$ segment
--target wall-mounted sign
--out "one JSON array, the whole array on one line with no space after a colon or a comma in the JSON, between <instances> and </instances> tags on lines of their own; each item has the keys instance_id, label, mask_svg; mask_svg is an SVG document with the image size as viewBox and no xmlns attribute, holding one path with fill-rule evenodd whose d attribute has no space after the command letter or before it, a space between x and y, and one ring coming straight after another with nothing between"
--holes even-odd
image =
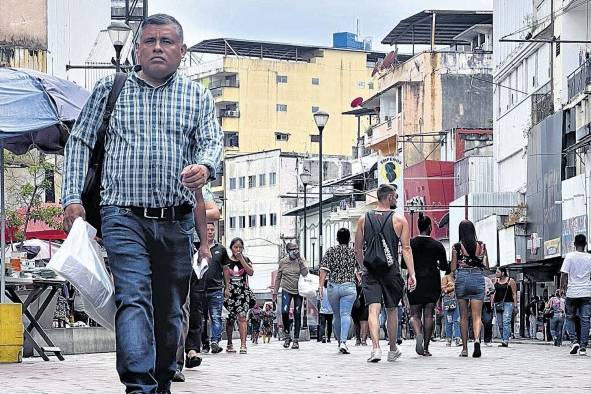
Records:
<instances>
[{"instance_id":1,"label":"wall-mounted sign","mask_svg":"<svg viewBox=\"0 0 591 394\"><path fill-rule=\"evenodd\" d=\"M548 258L559 257L561 256L561 241L560 237L555 239L549 240L544 242L544 258Z\"/></svg>"}]
</instances>

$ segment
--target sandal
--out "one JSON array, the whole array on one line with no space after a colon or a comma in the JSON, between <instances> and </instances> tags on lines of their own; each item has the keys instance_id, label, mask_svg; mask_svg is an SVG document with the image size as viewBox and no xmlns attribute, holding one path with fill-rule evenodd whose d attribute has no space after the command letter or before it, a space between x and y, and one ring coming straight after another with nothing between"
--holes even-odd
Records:
<instances>
[{"instance_id":1,"label":"sandal","mask_svg":"<svg viewBox=\"0 0 591 394\"><path fill-rule=\"evenodd\" d=\"M459 356L460 357L468 357L468 350L462 350L462 351Z\"/></svg>"},{"instance_id":2,"label":"sandal","mask_svg":"<svg viewBox=\"0 0 591 394\"><path fill-rule=\"evenodd\" d=\"M241 346L239 352L239 354L247 354L247 347L245 346Z\"/></svg>"},{"instance_id":3,"label":"sandal","mask_svg":"<svg viewBox=\"0 0 591 394\"><path fill-rule=\"evenodd\" d=\"M226 352L229 353L236 353L236 350L234 349L232 344L228 344L226 348Z\"/></svg>"}]
</instances>

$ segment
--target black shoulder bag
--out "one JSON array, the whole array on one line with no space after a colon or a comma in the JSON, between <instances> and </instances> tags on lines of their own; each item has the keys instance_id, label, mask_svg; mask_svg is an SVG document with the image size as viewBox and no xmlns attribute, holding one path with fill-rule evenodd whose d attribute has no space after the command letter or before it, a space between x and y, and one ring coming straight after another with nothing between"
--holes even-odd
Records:
<instances>
[{"instance_id":1,"label":"black shoulder bag","mask_svg":"<svg viewBox=\"0 0 591 394\"><path fill-rule=\"evenodd\" d=\"M97 236L101 237L101 224L100 207L101 199L100 195L101 189L102 170L105 151L104 144L112 113L120 93L124 86L127 78L127 73L117 72L115 76L107 101L103 115L101 124L97 132L96 142L92 151L81 197L82 203L86 213L86 221L97 229Z\"/></svg>"}]
</instances>

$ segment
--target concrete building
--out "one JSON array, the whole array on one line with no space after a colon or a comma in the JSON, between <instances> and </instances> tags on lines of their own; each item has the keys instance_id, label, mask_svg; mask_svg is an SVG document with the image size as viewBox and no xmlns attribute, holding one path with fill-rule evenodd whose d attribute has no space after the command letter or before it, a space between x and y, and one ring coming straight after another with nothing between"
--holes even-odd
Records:
<instances>
[{"instance_id":1,"label":"concrete building","mask_svg":"<svg viewBox=\"0 0 591 394\"><path fill-rule=\"evenodd\" d=\"M353 117L340 115L343 111L349 108L352 100L358 97L367 98L376 91L371 78L371 71L383 54L358 50L218 38L204 41L189 48L194 53L222 55L219 59L206 63L189 66L184 72L211 89L215 99L220 122L225 134L225 145L229 154L258 152L273 149L304 154L318 154L318 145L312 141L318 133L313 118L314 111L322 110L328 112L331 117L324 134L324 154L350 156L357 145L357 122Z\"/></svg>"}]
</instances>

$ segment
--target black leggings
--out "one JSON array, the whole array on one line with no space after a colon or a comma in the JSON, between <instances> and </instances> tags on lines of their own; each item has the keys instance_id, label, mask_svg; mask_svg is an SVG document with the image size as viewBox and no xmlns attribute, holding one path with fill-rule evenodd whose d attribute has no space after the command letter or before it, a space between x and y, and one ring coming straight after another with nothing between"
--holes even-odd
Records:
<instances>
[{"instance_id":1,"label":"black leggings","mask_svg":"<svg viewBox=\"0 0 591 394\"><path fill-rule=\"evenodd\" d=\"M300 330L301 324L301 312L303 300L303 296L296 294L291 294L287 292L283 291L282 294L282 317L284 332L288 334L290 333L290 324L289 313L292 299L294 303L294 339L299 339Z\"/></svg>"},{"instance_id":2,"label":"black leggings","mask_svg":"<svg viewBox=\"0 0 591 394\"><path fill-rule=\"evenodd\" d=\"M319 316L319 320L317 340L320 341L324 339L329 340L332 338L333 314L325 314L321 313Z\"/></svg>"},{"instance_id":3,"label":"black leggings","mask_svg":"<svg viewBox=\"0 0 591 394\"><path fill-rule=\"evenodd\" d=\"M434 313L435 303L426 303L428 304L410 305L411 315L411 323L415 335L423 333L424 349L427 350L433 333L434 323Z\"/></svg>"}]
</instances>

